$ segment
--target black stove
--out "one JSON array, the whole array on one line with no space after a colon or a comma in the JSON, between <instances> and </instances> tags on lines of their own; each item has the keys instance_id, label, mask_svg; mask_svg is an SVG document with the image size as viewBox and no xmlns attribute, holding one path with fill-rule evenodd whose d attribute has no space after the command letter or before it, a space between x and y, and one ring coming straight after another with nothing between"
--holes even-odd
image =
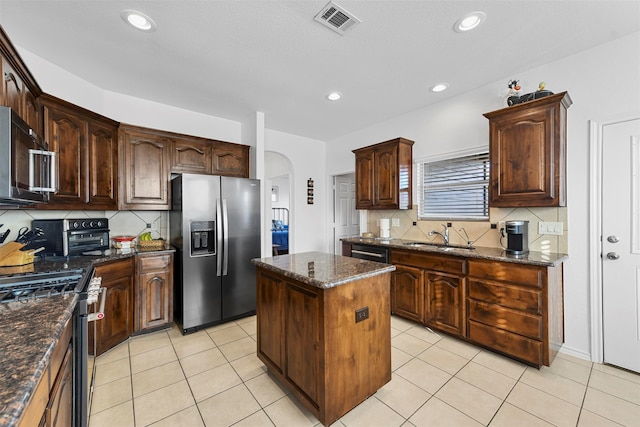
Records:
<instances>
[{"instance_id":1,"label":"black stove","mask_svg":"<svg viewBox=\"0 0 640 427\"><path fill-rule=\"evenodd\" d=\"M84 272L81 268L76 270L70 269L66 270L24 273L5 276L0 276L0 303L23 301L71 293L79 293L84 285L83 280Z\"/></svg>"}]
</instances>

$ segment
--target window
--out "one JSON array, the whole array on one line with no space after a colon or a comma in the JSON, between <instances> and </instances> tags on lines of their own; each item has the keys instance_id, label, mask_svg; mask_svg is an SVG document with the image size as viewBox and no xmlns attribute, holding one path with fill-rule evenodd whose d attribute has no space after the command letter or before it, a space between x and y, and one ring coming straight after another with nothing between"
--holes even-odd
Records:
<instances>
[{"instance_id":1,"label":"window","mask_svg":"<svg viewBox=\"0 0 640 427\"><path fill-rule=\"evenodd\" d=\"M489 214L488 206L489 158L488 150L474 154L434 161L426 161L418 162L418 218L425 220L447 219L466 220L488 220Z\"/></svg>"}]
</instances>

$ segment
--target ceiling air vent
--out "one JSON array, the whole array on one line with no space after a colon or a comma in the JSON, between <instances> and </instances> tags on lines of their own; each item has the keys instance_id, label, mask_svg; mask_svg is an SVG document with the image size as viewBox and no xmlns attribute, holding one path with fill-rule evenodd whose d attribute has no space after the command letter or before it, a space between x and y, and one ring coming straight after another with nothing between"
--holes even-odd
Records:
<instances>
[{"instance_id":1,"label":"ceiling air vent","mask_svg":"<svg viewBox=\"0 0 640 427\"><path fill-rule=\"evenodd\" d=\"M333 2L329 2L315 17L314 19L322 24L343 35L355 25L361 22L360 20L341 7Z\"/></svg>"}]
</instances>

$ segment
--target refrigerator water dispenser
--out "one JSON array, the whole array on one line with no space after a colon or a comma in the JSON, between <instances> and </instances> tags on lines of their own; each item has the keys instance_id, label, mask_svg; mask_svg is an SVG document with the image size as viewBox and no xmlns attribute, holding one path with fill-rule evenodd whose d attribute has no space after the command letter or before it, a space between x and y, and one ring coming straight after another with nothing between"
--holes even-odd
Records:
<instances>
[{"instance_id":1,"label":"refrigerator water dispenser","mask_svg":"<svg viewBox=\"0 0 640 427\"><path fill-rule=\"evenodd\" d=\"M190 252L191 256L198 256L215 255L216 252L215 247L216 238L215 233L215 221L190 221L190 239L191 237Z\"/></svg>"}]
</instances>

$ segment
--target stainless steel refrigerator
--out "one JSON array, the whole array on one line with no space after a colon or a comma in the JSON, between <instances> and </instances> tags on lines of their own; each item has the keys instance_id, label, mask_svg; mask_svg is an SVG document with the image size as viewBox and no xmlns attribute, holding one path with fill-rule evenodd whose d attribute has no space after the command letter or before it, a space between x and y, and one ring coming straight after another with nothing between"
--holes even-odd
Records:
<instances>
[{"instance_id":1,"label":"stainless steel refrigerator","mask_svg":"<svg viewBox=\"0 0 640 427\"><path fill-rule=\"evenodd\" d=\"M183 174L172 178L172 209L170 213L170 242L176 249L174 302L174 317L183 334L195 331L200 328L253 314L256 309L255 269L250 260L261 256L260 229L260 180L193 174Z\"/></svg>"}]
</instances>

